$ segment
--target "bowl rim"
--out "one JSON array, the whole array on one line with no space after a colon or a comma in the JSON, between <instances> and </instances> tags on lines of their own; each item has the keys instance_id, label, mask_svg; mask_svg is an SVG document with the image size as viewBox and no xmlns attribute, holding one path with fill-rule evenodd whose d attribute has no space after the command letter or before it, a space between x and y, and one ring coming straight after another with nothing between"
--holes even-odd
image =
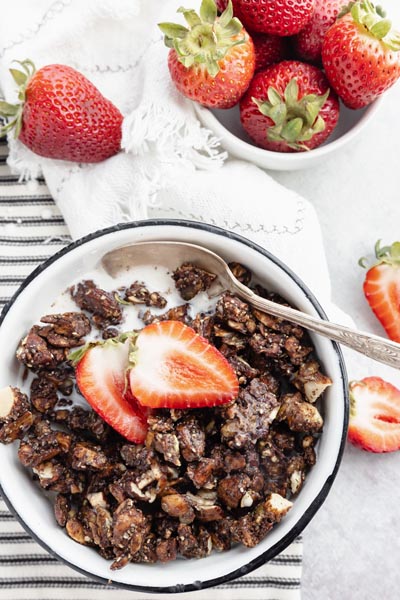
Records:
<instances>
[{"instance_id":1,"label":"bowl rim","mask_svg":"<svg viewBox=\"0 0 400 600\"><path fill-rule=\"evenodd\" d=\"M281 159L283 163L295 165L302 162L312 163L313 158L323 157L343 145L352 140L358 133L362 131L381 106L383 99L381 95L369 105L365 107L365 111L358 122L345 133L338 138L330 142L328 137L327 143L322 145L307 152L294 152L290 153L279 152L275 152L259 147L238 137L225 127L215 115L212 110L198 103L193 102L195 111L203 126L211 129L214 134L219 138L222 145L227 141L231 147L235 148L235 151L227 150L238 158L241 149L256 158L269 158L275 162Z\"/></svg>"},{"instance_id":2,"label":"bowl rim","mask_svg":"<svg viewBox=\"0 0 400 600\"><path fill-rule=\"evenodd\" d=\"M58 554L56 550L50 547L35 534L15 510L11 501L5 493L0 482L0 493L9 510L32 538L57 560L91 579L103 584L132 591L150 593L180 593L194 591L198 591L223 584L248 574L263 565L285 549L299 535L312 519L325 500L336 476L343 456L346 442L349 417L349 398L347 373L343 355L339 345L335 342L331 342L337 357L343 386L344 417L339 450L333 469L321 489L308 508L289 532L274 545L251 561L239 568L219 577L200 582L162 587L154 586L144 586L112 581L92 573L70 562ZM34 279L56 261L73 250L94 239L122 230L144 227L154 227L173 226L198 229L232 239L249 247L268 259L283 270L299 287L314 307L320 317L328 321L327 316L319 302L311 291L296 274L279 259L256 243L238 234L210 224L180 219L148 219L126 223L122 223L93 232L67 245L38 266L32 272L23 282L3 308L0 315L0 327L17 298L28 285Z\"/></svg>"}]
</instances>

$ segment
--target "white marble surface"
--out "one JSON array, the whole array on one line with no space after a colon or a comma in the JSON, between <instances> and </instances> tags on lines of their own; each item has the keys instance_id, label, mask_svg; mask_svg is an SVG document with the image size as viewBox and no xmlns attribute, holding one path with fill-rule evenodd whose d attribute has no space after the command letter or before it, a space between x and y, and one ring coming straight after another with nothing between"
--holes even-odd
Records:
<instances>
[{"instance_id":1,"label":"white marble surface","mask_svg":"<svg viewBox=\"0 0 400 600\"><path fill-rule=\"evenodd\" d=\"M357 264L359 257L371 254L375 241L380 238L387 244L400 239L400 82L386 96L382 107L375 120L355 143L314 170L288 173L270 173L282 183L294 189L313 202L321 222L332 282L334 302L353 317L359 327L381 335L383 331L366 303L362 292L363 272ZM379 598L393 600L400 598L400 518L399 497L400 452L384 455L366 453L347 445L341 468L328 498L304 533L304 547L303 600L366 600ZM400 28L400 6L397 0L385 0L385 8ZM392 382L400 387L400 373L392 370ZM377 363L372 372L365 372L365 376L383 374Z\"/></svg>"}]
</instances>

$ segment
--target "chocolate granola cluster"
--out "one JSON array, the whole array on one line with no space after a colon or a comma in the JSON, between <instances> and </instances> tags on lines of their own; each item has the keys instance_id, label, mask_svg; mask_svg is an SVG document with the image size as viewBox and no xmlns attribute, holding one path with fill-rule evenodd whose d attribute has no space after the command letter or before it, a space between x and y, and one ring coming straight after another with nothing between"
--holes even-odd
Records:
<instances>
[{"instance_id":1,"label":"chocolate granola cluster","mask_svg":"<svg viewBox=\"0 0 400 600\"><path fill-rule=\"evenodd\" d=\"M237 543L253 548L292 507L291 498L300 491L309 468L316 462L315 445L323 426L323 418L314 403L331 381L321 371L311 342L303 329L254 309L230 293L222 294L213 313L191 315L189 301L200 291L206 291L215 279L214 275L186 263L174 272L173 277L185 303L160 314L152 313L153 308L164 309L167 302L160 293L148 290L144 283L136 282L119 292L108 292L97 287L93 281L83 281L71 290L71 296L82 311L44 316L29 332L17 349L17 359L33 373L29 397L13 386L0 392L0 441L6 443L20 439L18 455L22 464L30 468L39 485L53 495L56 522L77 542L95 548L104 557L113 561L110 568L118 569L130 562L167 562L177 557L202 558L213 550L222 551ZM74 371L68 360L69 349L82 345L93 327L106 338L123 331L124 304L146 306L142 316L144 324L165 319L183 321L217 347L228 360L238 377L240 389L237 399L224 407L186 410L160 410L149 416L147 438L143 445L131 444L114 431L92 410L71 404L69 397L74 387ZM251 280L251 272L235 262L231 267L237 278L247 285ZM282 299L257 286L257 293L284 304Z\"/></svg>"}]
</instances>

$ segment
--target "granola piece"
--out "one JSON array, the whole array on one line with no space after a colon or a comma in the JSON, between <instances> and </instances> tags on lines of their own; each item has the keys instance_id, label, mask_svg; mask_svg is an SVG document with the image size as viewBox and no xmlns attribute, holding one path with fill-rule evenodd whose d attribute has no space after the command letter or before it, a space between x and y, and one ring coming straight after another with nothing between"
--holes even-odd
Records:
<instances>
[{"instance_id":1,"label":"granola piece","mask_svg":"<svg viewBox=\"0 0 400 600\"><path fill-rule=\"evenodd\" d=\"M30 428L35 420L30 410L30 405L27 396L21 392L17 387L8 386L0 391L0 443L9 444L17 439L21 439Z\"/></svg>"},{"instance_id":2,"label":"granola piece","mask_svg":"<svg viewBox=\"0 0 400 600\"><path fill-rule=\"evenodd\" d=\"M174 271L172 276L175 282L175 285L181 296L185 301L189 301L195 297L199 292L207 290L216 279L216 275L209 272L190 263L184 263Z\"/></svg>"},{"instance_id":3,"label":"granola piece","mask_svg":"<svg viewBox=\"0 0 400 600\"><path fill-rule=\"evenodd\" d=\"M47 341L40 334L41 327L37 326L33 326L25 338L20 343L16 352L16 356L18 360L29 368L37 369L45 367L48 368L54 368L61 363L66 360L65 349L51 347Z\"/></svg>"},{"instance_id":4,"label":"granola piece","mask_svg":"<svg viewBox=\"0 0 400 600\"><path fill-rule=\"evenodd\" d=\"M67 534L75 541L80 544L84 545L88 545L93 543L93 541L87 534L84 529L84 526L76 515L74 515L69 517L67 521L65 526Z\"/></svg>"},{"instance_id":5,"label":"granola piece","mask_svg":"<svg viewBox=\"0 0 400 600\"><path fill-rule=\"evenodd\" d=\"M304 482L305 478L305 470L306 466L304 458L298 455L290 458L288 462L287 473L289 478L289 482L290 488L292 495L297 494L300 490Z\"/></svg>"},{"instance_id":6,"label":"granola piece","mask_svg":"<svg viewBox=\"0 0 400 600\"><path fill-rule=\"evenodd\" d=\"M155 315L149 310L145 311L141 317L145 324L147 325L167 320L179 321L187 324L191 321L188 313L189 309L189 304L183 304L170 309L166 312L160 315Z\"/></svg>"},{"instance_id":7,"label":"granola piece","mask_svg":"<svg viewBox=\"0 0 400 600\"><path fill-rule=\"evenodd\" d=\"M225 513L222 507L217 504L217 493L206 490L201 490L196 494L194 494L187 492L186 496L196 511L196 517L203 522L209 522L221 520L225 517Z\"/></svg>"},{"instance_id":8,"label":"granola piece","mask_svg":"<svg viewBox=\"0 0 400 600\"><path fill-rule=\"evenodd\" d=\"M102 339L105 340L111 339L117 337L118 337L119 333L120 333L118 329L114 327L106 327L102 332Z\"/></svg>"},{"instance_id":9,"label":"granola piece","mask_svg":"<svg viewBox=\"0 0 400 600\"><path fill-rule=\"evenodd\" d=\"M278 395L279 393L280 388L280 384L278 380L270 373L264 371L260 377L260 382L261 380L263 384L265 384L269 392Z\"/></svg>"},{"instance_id":10,"label":"granola piece","mask_svg":"<svg viewBox=\"0 0 400 600\"><path fill-rule=\"evenodd\" d=\"M221 340L222 344L220 348L221 353L228 357L236 356L238 352L246 348L247 342L247 338L239 333L224 328L217 324L214 327L214 336Z\"/></svg>"},{"instance_id":11,"label":"granola piece","mask_svg":"<svg viewBox=\"0 0 400 600\"><path fill-rule=\"evenodd\" d=\"M224 469L228 474L234 471L243 471L246 466L246 460L245 456L238 452L234 452L229 450L225 452L223 460L224 460Z\"/></svg>"},{"instance_id":12,"label":"granola piece","mask_svg":"<svg viewBox=\"0 0 400 600\"><path fill-rule=\"evenodd\" d=\"M43 462L33 468L33 473L37 476L39 480L40 486L46 489L61 479L64 475L64 466L60 462L55 459L51 459L53 460Z\"/></svg>"},{"instance_id":13,"label":"granola piece","mask_svg":"<svg viewBox=\"0 0 400 600\"><path fill-rule=\"evenodd\" d=\"M189 415L191 416L184 417L182 421L177 425L176 429L179 443L180 451L184 459L188 462L196 461L204 455L205 449L205 433L204 428L199 421L194 415Z\"/></svg>"},{"instance_id":14,"label":"granola piece","mask_svg":"<svg viewBox=\"0 0 400 600\"><path fill-rule=\"evenodd\" d=\"M216 483L215 470L216 472L216 461L212 458L205 458L203 457L198 463L194 462L190 462L187 466L187 474L189 478L198 489L203 488L211 489L215 487Z\"/></svg>"},{"instance_id":15,"label":"granola piece","mask_svg":"<svg viewBox=\"0 0 400 600\"><path fill-rule=\"evenodd\" d=\"M95 438L98 442L103 443L110 437L111 429L97 413L91 410L86 410L79 406L74 407L65 415L68 426L73 432L84 432L89 434Z\"/></svg>"},{"instance_id":16,"label":"granola piece","mask_svg":"<svg viewBox=\"0 0 400 600\"><path fill-rule=\"evenodd\" d=\"M151 306L162 309L166 307L167 301L159 292L150 292L143 282L135 281L129 288L125 290L124 297L124 301L135 305L139 304L143 304L147 306Z\"/></svg>"},{"instance_id":17,"label":"granola piece","mask_svg":"<svg viewBox=\"0 0 400 600\"><path fill-rule=\"evenodd\" d=\"M0 423L6 424L14 421L28 411L30 408L28 397L16 387L8 386L0 391Z\"/></svg>"},{"instance_id":18,"label":"granola piece","mask_svg":"<svg viewBox=\"0 0 400 600\"><path fill-rule=\"evenodd\" d=\"M180 450L178 438L175 432L175 427L172 419L162 414L157 414L149 417L148 421L149 429L146 440L146 446L148 447L152 446L158 452L163 455L165 460L177 466L181 466L180 455Z\"/></svg>"},{"instance_id":19,"label":"granola piece","mask_svg":"<svg viewBox=\"0 0 400 600\"><path fill-rule=\"evenodd\" d=\"M248 268L240 263L236 262L230 262L228 265L232 273L240 283L247 286L249 285L252 277L252 273Z\"/></svg>"},{"instance_id":20,"label":"granola piece","mask_svg":"<svg viewBox=\"0 0 400 600\"><path fill-rule=\"evenodd\" d=\"M178 528L178 545L180 554L187 558L202 558L208 555L212 549L212 543L211 536L207 530L200 525L196 534L195 530L189 525L180 524Z\"/></svg>"},{"instance_id":21,"label":"granola piece","mask_svg":"<svg viewBox=\"0 0 400 600\"><path fill-rule=\"evenodd\" d=\"M161 501L161 507L164 512L173 517L178 518L180 522L185 524L189 524L193 522L195 518L195 513L190 503L185 495L179 494L169 494L171 495L164 496Z\"/></svg>"},{"instance_id":22,"label":"granola piece","mask_svg":"<svg viewBox=\"0 0 400 600\"><path fill-rule=\"evenodd\" d=\"M317 361L311 360L301 365L292 382L298 390L304 394L308 402L315 403L318 398L319 398L326 388L332 385L332 380L328 377L320 372L320 366Z\"/></svg>"},{"instance_id":23,"label":"granola piece","mask_svg":"<svg viewBox=\"0 0 400 600\"><path fill-rule=\"evenodd\" d=\"M156 536L154 534L150 534L145 540L139 551L134 555L132 556L131 561L135 563L142 563L151 564L156 563L158 558L156 550L157 542Z\"/></svg>"},{"instance_id":24,"label":"granola piece","mask_svg":"<svg viewBox=\"0 0 400 600\"><path fill-rule=\"evenodd\" d=\"M240 356L234 355L227 358L230 364L234 370L237 376L240 385L245 385L253 379L260 376L260 371L253 367Z\"/></svg>"},{"instance_id":25,"label":"granola piece","mask_svg":"<svg viewBox=\"0 0 400 600\"><path fill-rule=\"evenodd\" d=\"M61 348L70 348L78 346L82 344L82 338L90 332L91 328L90 322L88 318L84 313L78 312L65 312L67 313L47 315L41 318L41 322L49 324L51 327L42 327L38 334L46 338L49 343L53 346Z\"/></svg>"},{"instance_id":26,"label":"granola piece","mask_svg":"<svg viewBox=\"0 0 400 600\"><path fill-rule=\"evenodd\" d=\"M156 552L157 558L160 562L165 563L175 560L177 558L178 548L178 544L176 538L171 538L167 539L158 539L156 545Z\"/></svg>"},{"instance_id":27,"label":"granola piece","mask_svg":"<svg viewBox=\"0 0 400 600\"><path fill-rule=\"evenodd\" d=\"M18 439L22 439L27 431L30 429L34 422L34 415L30 412L26 412L16 419L16 420L9 423L5 423L0 429L0 443L7 444L11 443Z\"/></svg>"},{"instance_id":28,"label":"granola piece","mask_svg":"<svg viewBox=\"0 0 400 600\"><path fill-rule=\"evenodd\" d=\"M135 507L133 500L127 499L118 506L113 515L112 526L112 543L115 547L123 550L131 556L137 553L141 548L146 538L150 528L148 520L141 510ZM111 569L116 568L112 564Z\"/></svg>"},{"instance_id":29,"label":"granola piece","mask_svg":"<svg viewBox=\"0 0 400 600\"><path fill-rule=\"evenodd\" d=\"M259 450L261 457L261 463L266 476L264 491L269 493L273 492L278 493L283 496L285 496L287 492L289 484L287 470L288 460L283 450L278 447L277 446L274 441L274 436L271 434L268 439L261 442Z\"/></svg>"},{"instance_id":30,"label":"granola piece","mask_svg":"<svg viewBox=\"0 0 400 600\"><path fill-rule=\"evenodd\" d=\"M89 532L89 536L93 541L94 544L104 550L112 547L112 525L113 521L110 512L106 509L100 506L93 508L86 504L82 508L80 511L80 519L84 527L85 532Z\"/></svg>"},{"instance_id":31,"label":"granola piece","mask_svg":"<svg viewBox=\"0 0 400 600\"><path fill-rule=\"evenodd\" d=\"M57 389L54 383L48 379L42 376L40 376L32 381L30 391L30 398L35 409L41 413L46 413L53 410L58 400Z\"/></svg>"},{"instance_id":32,"label":"granola piece","mask_svg":"<svg viewBox=\"0 0 400 600\"><path fill-rule=\"evenodd\" d=\"M323 426L323 420L317 408L313 405L303 400L300 393L293 394L286 394L282 399L282 403L277 416L277 421L285 421L290 429L295 432L300 432L315 433L321 430Z\"/></svg>"},{"instance_id":33,"label":"granola piece","mask_svg":"<svg viewBox=\"0 0 400 600\"><path fill-rule=\"evenodd\" d=\"M207 525L208 529L210 533L213 547L215 550L220 552L229 550L232 544L231 521L228 517L221 520L213 522Z\"/></svg>"},{"instance_id":34,"label":"granola piece","mask_svg":"<svg viewBox=\"0 0 400 600\"><path fill-rule=\"evenodd\" d=\"M54 512L57 523L62 527L65 527L68 519L69 513L71 509L71 503L67 495L62 494L58 494L55 500L54 507Z\"/></svg>"},{"instance_id":35,"label":"granola piece","mask_svg":"<svg viewBox=\"0 0 400 600\"><path fill-rule=\"evenodd\" d=\"M236 401L222 410L222 415L225 421L221 428L221 433L222 437L230 448L236 448L240 449L257 442L257 440L265 438L268 433L270 425L275 418L279 409L280 403L275 395L269 392L267 386L258 379L253 379L249 386L240 390Z\"/></svg>"},{"instance_id":36,"label":"granola piece","mask_svg":"<svg viewBox=\"0 0 400 600\"><path fill-rule=\"evenodd\" d=\"M229 508L237 508L240 504L245 494L251 487L251 482L249 476L240 472L239 474L231 475L226 477L219 482L217 490L218 497L222 503Z\"/></svg>"},{"instance_id":37,"label":"granola piece","mask_svg":"<svg viewBox=\"0 0 400 600\"><path fill-rule=\"evenodd\" d=\"M292 506L292 502L287 500L278 494L271 493L264 502L259 504L255 510L238 519L232 523L231 528L233 540L241 543L248 547L254 547L261 541L272 528L274 524L279 522L285 516Z\"/></svg>"},{"instance_id":38,"label":"granola piece","mask_svg":"<svg viewBox=\"0 0 400 600\"><path fill-rule=\"evenodd\" d=\"M46 368L37 370L37 376L41 379L47 379L50 383L54 385L57 390L65 396L68 396L72 394L74 383L74 370L72 366L67 363L65 363L57 366L57 367L49 369Z\"/></svg>"},{"instance_id":39,"label":"granola piece","mask_svg":"<svg viewBox=\"0 0 400 600\"><path fill-rule=\"evenodd\" d=\"M274 316L268 314L254 308L252 310L253 314L259 323L270 330L276 331L286 335L293 336L299 339L303 337L304 333L304 329L299 326ZM290 306L287 303L279 302L288 306ZM262 328L259 328L263 331L266 331Z\"/></svg>"},{"instance_id":40,"label":"granola piece","mask_svg":"<svg viewBox=\"0 0 400 600\"><path fill-rule=\"evenodd\" d=\"M149 462L148 469L143 471L139 468L136 470L127 470L119 481L119 484L123 486L123 490L127 496L144 502L153 503L162 489L166 486L167 480L161 469L159 464L154 456Z\"/></svg>"},{"instance_id":41,"label":"granola piece","mask_svg":"<svg viewBox=\"0 0 400 600\"><path fill-rule=\"evenodd\" d=\"M67 433L59 431L52 431L48 423L44 422L41 429L38 426L34 434L30 434L26 440L21 441L18 452L18 456L22 464L26 466L34 467L55 457L61 454L68 454L72 443L72 437Z\"/></svg>"},{"instance_id":42,"label":"granola piece","mask_svg":"<svg viewBox=\"0 0 400 600\"><path fill-rule=\"evenodd\" d=\"M121 323L123 316L121 308L114 296L110 293L96 286L94 282L90 280L86 280L71 289L71 295L73 299L80 308L87 311L92 314L94 323L101 329L111 325L115 325Z\"/></svg>"},{"instance_id":43,"label":"granola piece","mask_svg":"<svg viewBox=\"0 0 400 600\"><path fill-rule=\"evenodd\" d=\"M214 333L214 315L209 315L202 313L198 313L192 321L191 326L197 333L206 339L210 341L212 340Z\"/></svg>"},{"instance_id":44,"label":"granola piece","mask_svg":"<svg viewBox=\"0 0 400 600\"><path fill-rule=\"evenodd\" d=\"M316 462L316 454L314 448L316 442L316 438L310 435L306 435L301 442L302 451L302 455L304 458L306 465L310 466L314 466Z\"/></svg>"},{"instance_id":45,"label":"granola piece","mask_svg":"<svg viewBox=\"0 0 400 600\"><path fill-rule=\"evenodd\" d=\"M169 539L176 536L179 524L179 519L168 516L163 512L161 512L155 516L154 522L154 530L156 534L159 538L165 539Z\"/></svg>"},{"instance_id":46,"label":"granola piece","mask_svg":"<svg viewBox=\"0 0 400 600\"><path fill-rule=\"evenodd\" d=\"M292 364L298 366L302 364L307 356L313 351L313 347L303 345L296 337L291 336L286 339L284 346Z\"/></svg>"},{"instance_id":47,"label":"granola piece","mask_svg":"<svg viewBox=\"0 0 400 600\"><path fill-rule=\"evenodd\" d=\"M284 353L285 347L286 337L282 334L271 333L265 332L265 336L261 333L256 333L250 338L249 344L252 350L257 354L264 355L269 358L275 358L280 357Z\"/></svg>"},{"instance_id":48,"label":"granola piece","mask_svg":"<svg viewBox=\"0 0 400 600\"><path fill-rule=\"evenodd\" d=\"M104 469L109 463L109 459L104 453L101 447L88 442L77 442L72 450L71 457L71 463L73 468L80 471L93 470L95 471Z\"/></svg>"},{"instance_id":49,"label":"granola piece","mask_svg":"<svg viewBox=\"0 0 400 600\"><path fill-rule=\"evenodd\" d=\"M248 304L244 302L237 297L232 295L229 293L225 293L218 301L216 308L216 314L220 320L230 328L243 334L251 334L255 332L256 328L256 323L253 317Z\"/></svg>"}]
</instances>

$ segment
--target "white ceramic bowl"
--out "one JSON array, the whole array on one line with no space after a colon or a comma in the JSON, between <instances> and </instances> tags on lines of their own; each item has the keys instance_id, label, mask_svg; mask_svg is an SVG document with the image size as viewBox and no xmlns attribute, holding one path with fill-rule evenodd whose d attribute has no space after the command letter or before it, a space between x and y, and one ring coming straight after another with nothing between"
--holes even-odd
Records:
<instances>
[{"instance_id":1,"label":"white ceramic bowl","mask_svg":"<svg viewBox=\"0 0 400 600\"><path fill-rule=\"evenodd\" d=\"M341 352L335 344L319 336L312 336L318 356L326 372L334 382L325 395L322 408L325 420L324 431L319 442L317 463L311 470L290 512L256 548L235 547L226 553L213 553L207 558L188 562L181 559L162 565L131 564L119 571L109 571L109 562L100 557L94 549L77 544L56 524L51 504L42 491L32 480L28 471L18 462L16 445L0 446L0 477L1 491L7 504L28 532L53 555L77 570L99 581L140 591L173 593L200 589L223 583L250 572L280 552L302 531L326 498L339 466L346 438L348 418L348 403L346 374ZM0 332L0 387L17 383L18 367L15 357L15 349L19 341L34 321L44 314L52 299L56 298L72 281L95 267L103 254L115 248L137 241L162 240L177 240L197 243L213 250L228 260L239 261L247 265L265 286L281 294L298 307L310 314L324 316L322 309L311 293L295 275L274 257L255 244L237 235L212 226L184 221L155 220L122 225L100 231L72 244L48 260L27 279L2 313Z\"/></svg>"},{"instance_id":2,"label":"white ceramic bowl","mask_svg":"<svg viewBox=\"0 0 400 600\"><path fill-rule=\"evenodd\" d=\"M210 110L196 103L195 109L202 124L214 133L216 137L220 139L224 148L233 156L247 161L266 169L284 171L298 170L312 167L322 162L329 156L340 150L357 137L376 114L382 100L379 99L363 110L348 110L342 103L339 122L335 130L325 143L318 148L306 152L290 153L273 152L257 147L247 134L241 125L238 106L228 110Z\"/></svg>"}]
</instances>

